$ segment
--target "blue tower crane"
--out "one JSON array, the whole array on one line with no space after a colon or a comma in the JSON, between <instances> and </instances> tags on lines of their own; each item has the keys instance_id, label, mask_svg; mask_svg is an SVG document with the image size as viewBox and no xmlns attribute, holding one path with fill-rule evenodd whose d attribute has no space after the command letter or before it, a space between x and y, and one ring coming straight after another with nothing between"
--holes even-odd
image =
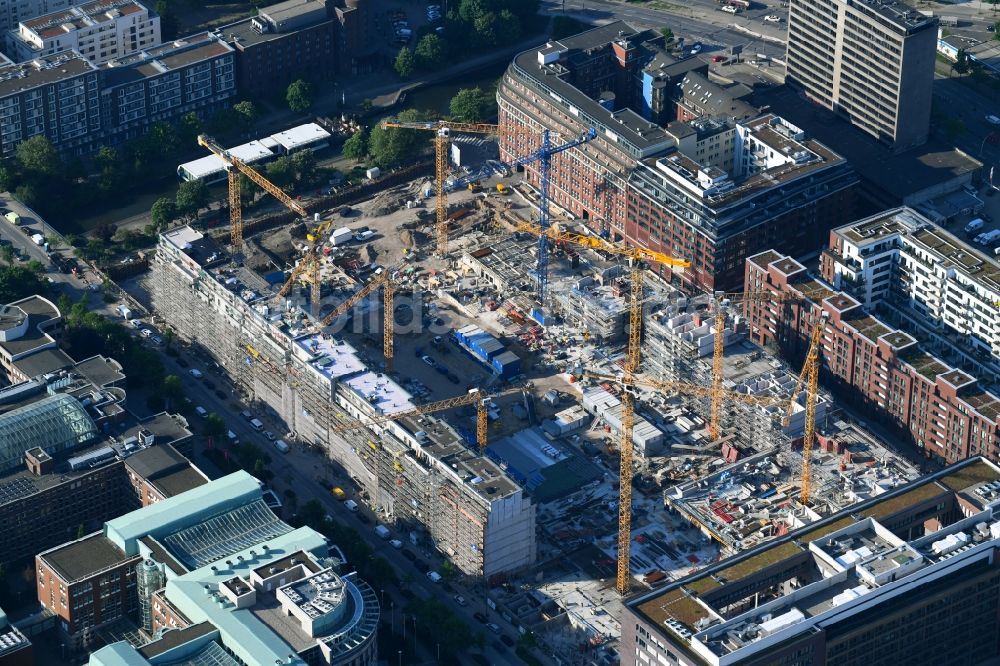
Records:
<instances>
[{"instance_id":1,"label":"blue tower crane","mask_svg":"<svg viewBox=\"0 0 1000 666\"><path fill-rule=\"evenodd\" d=\"M506 165L512 170L520 166L525 166L537 161L540 165L539 223L541 233L538 242L537 287L536 295L539 306L531 312L531 318L545 326L544 309L547 283L548 245L549 240L544 231L549 228L548 216L551 156L584 144L597 137L596 128L590 128L583 136L558 146L552 146L549 129L542 132L542 145L533 152Z\"/></svg>"}]
</instances>

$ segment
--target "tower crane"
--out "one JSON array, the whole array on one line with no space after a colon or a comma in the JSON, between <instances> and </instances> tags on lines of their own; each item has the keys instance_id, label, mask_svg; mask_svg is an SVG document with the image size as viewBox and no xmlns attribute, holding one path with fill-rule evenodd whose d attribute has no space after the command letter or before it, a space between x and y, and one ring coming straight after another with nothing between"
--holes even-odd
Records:
<instances>
[{"instance_id":1,"label":"tower crane","mask_svg":"<svg viewBox=\"0 0 1000 666\"><path fill-rule=\"evenodd\" d=\"M810 345L808 350L804 368L807 380L806 405L806 410L802 454L803 458L800 497L800 502L805 505L809 503L811 492L811 454L815 432L815 416L818 387L818 379L821 362L822 342L822 334L825 328L828 313L822 311L821 315L814 324L810 337Z\"/></svg>"},{"instance_id":2,"label":"tower crane","mask_svg":"<svg viewBox=\"0 0 1000 666\"><path fill-rule=\"evenodd\" d=\"M523 393L525 389L520 387L493 392L485 392L478 389L474 389L465 394L429 403L398 412L374 418L367 418L335 427L330 432L345 432L396 421L404 418L418 416L443 411L457 407L475 404L477 409L477 442L480 452L484 450L488 442L487 424L488 420L488 413L487 406L490 399L517 393Z\"/></svg>"},{"instance_id":3,"label":"tower crane","mask_svg":"<svg viewBox=\"0 0 1000 666\"><path fill-rule=\"evenodd\" d=\"M479 123L463 123L440 120L427 122L412 122L384 121L382 127L435 132L436 216L437 253L444 258L448 251L448 230L446 193L444 182L447 176L448 154L451 133L500 134L511 130L493 124Z\"/></svg>"},{"instance_id":4,"label":"tower crane","mask_svg":"<svg viewBox=\"0 0 1000 666\"><path fill-rule=\"evenodd\" d=\"M447 251L448 236L447 209L444 188L444 180L447 167L447 146L451 132L462 132L496 134L524 131L514 128L508 128L487 124L451 123L446 121L426 122L386 122L382 127L435 131L436 172L437 184L437 229L438 253L444 256ZM550 170L552 156L596 139L597 131L591 126L586 133L575 139L560 145L553 146L550 130L541 130L541 146L528 154L503 165L512 170L536 162L540 164L539 228L548 229ZM536 296L539 307L531 313L532 318L544 325L544 309L547 281L548 238L540 234L538 243L537 286Z\"/></svg>"},{"instance_id":5,"label":"tower crane","mask_svg":"<svg viewBox=\"0 0 1000 666\"><path fill-rule=\"evenodd\" d=\"M709 427L709 435L713 440L721 436L720 420L721 416L724 348L724 332L727 307L734 302L759 302L786 303L806 300L805 296L793 293L762 291L748 291L729 293L717 292L714 296L715 319L714 324L715 332L712 365L712 380L711 411ZM809 298L825 298L835 293L831 291L823 290L818 293L811 294Z\"/></svg>"},{"instance_id":6,"label":"tower crane","mask_svg":"<svg viewBox=\"0 0 1000 666\"><path fill-rule=\"evenodd\" d=\"M203 134L198 136L197 141L199 145L206 148L223 161L226 166L228 177L228 193L230 213L231 241L234 251L239 251L242 245L243 235L243 223L241 213L241 203L239 173L243 174L264 190L276 198L290 210L302 217L308 217L308 212L292 198L258 172L223 148L211 137Z\"/></svg>"},{"instance_id":7,"label":"tower crane","mask_svg":"<svg viewBox=\"0 0 1000 666\"><path fill-rule=\"evenodd\" d=\"M389 269L371 280L351 296L335 308L321 320L320 326L325 327L329 325L338 317L347 313L350 308L381 287L383 291L383 349L387 370L391 371L394 352L393 327L393 302L394 292Z\"/></svg>"},{"instance_id":8,"label":"tower crane","mask_svg":"<svg viewBox=\"0 0 1000 666\"><path fill-rule=\"evenodd\" d=\"M632 389L635 375L639 369L641 352L643 268L643 262L656 262L682 269L691 265L689 261L674 258L662 253L640 247L614 243L598 237L561 232L557 227L549 227L546 221L538 227L525 223L516 226L518 230L539 235L539 274L540 286L543 281L543 251L548 240L561 241L593 248L628 258L633 262L630 280L629 334L624 373L620 381L624 389L622 396L622 428L620 450L620 489L619 506L618 559L616 589L622 596L629 592L629 562L631 518L632 452L632 437L634 425L634 406ZM524 159L541 159L543 166L543 191L547 189L547 158L543 157L548 138L547 132L537 156L530 156ZM547 210L547 200L543 195L540 216Z\"/></svg>"}]
</instances>

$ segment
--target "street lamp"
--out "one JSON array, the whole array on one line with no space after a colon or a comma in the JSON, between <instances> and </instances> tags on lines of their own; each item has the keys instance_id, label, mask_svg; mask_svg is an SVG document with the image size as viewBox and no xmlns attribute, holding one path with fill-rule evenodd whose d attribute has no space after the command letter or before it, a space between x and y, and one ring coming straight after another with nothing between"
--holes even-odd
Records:
<instances>
[{"instance_id":1,"label":"street lamp","mask_svg":"<svg viewBox=\"0 0 1000 666\"><path fill-rule=\"evenodd\" d=\"M399 650L398 653L398 665L401 666L402 652L402 650Z\"/></svg>"}]
</instances>

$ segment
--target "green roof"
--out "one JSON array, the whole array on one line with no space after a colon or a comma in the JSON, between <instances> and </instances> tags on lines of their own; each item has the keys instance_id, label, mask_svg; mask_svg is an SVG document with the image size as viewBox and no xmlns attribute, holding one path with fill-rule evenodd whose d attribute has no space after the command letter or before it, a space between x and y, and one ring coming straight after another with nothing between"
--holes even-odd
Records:
<instances>
[{"instance_id":1,"label":"green roof","mask_svg":"<svg viewBox=\"0 0 1000 666\"><path fill-rule=\"evenodd\" d=\"M147 506L107 522L105 526L105 535L128 555L138 554L138 538L149 535L158 539L222 513L253 502L262 498L261 482L244 471L238 471L231 474L175 496Z\"/></svg>"},{"instance_id":2,"label":"green roof","mask_svg":"<svg viewBox=\"0 0 1000 666\"><path fill-rule=\"evenodd\" d=\"M999 478L995 469L989 464L982 460L978 460L973 463L967 465L939 479L940 482L952 490L958 492L978 483L988 481L994 481Z\"/></svg>"}]
</instances>

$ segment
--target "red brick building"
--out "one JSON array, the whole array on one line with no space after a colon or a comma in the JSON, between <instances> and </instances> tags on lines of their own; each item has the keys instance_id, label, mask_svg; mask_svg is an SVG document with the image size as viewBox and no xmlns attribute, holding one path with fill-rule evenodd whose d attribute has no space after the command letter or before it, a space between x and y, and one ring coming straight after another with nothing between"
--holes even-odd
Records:
<instances>
[{"instance_id":1,"label":"red brick building","mask_svg":"<svg viewBox=\"0 0 1000 666\"><path fill-rule=\"evenodd\" d=\"M502 79L497 94L501 131L500 152L502 161L517 160L537 148L540 129L557 132L560 143L596 128L597 139L551 158L550 200L601 233L693 262L682 274L660 267L664 277L689 291L739 288L743 278L745 257L773 246L794 256L819 251L825 244L830 230L853 217L856 176L846 160L774 114L729 123L716 141L731 140L724 157L710 146L692 153L680 144L673 122L686 74L701 72L705 62L695 58L678 59L665 51L656 33L636 30L619 21L517 55ZM540 185L540 165L534 162L524 167L526 181L536 188Z\"/></svg>"},{"instance_id":2,"label":"red brick building","mask_svg":"<svg viewBox=\"0 0 1000 666\"><path fill-rule=\"evenodd\" d=\"M762 345L777 344L790 358L804 358L812 326L818 317L826 315L822 354L823 372L831 387L861 404L876 417L908 435L928 455L952 463L978 454L995 461L1000 460L1000 399L980 387L974 377L949 366L921 349L916 340L905 332L893 329L866 312L858 300L840 291L830 295L829 287L810 277L803 264L772 250L747 258L745 284L747 290L797 294L802 297L802 302L746 302L744 306L752 340Z\"/></svg>"}]
</instances>

